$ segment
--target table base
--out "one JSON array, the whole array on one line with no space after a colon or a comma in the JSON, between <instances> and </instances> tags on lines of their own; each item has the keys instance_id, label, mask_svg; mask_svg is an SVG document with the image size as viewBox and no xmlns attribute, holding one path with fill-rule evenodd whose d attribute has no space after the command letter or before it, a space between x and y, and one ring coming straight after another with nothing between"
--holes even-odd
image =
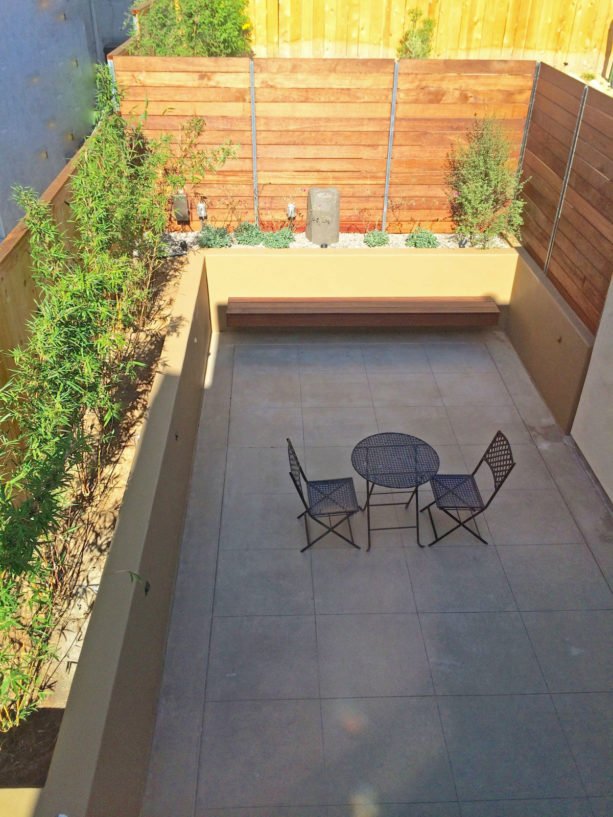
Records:
<instances>
[{"instance_id":1,"label":"table base","mask_svg":"<svg viewBox=\"0 0 613 817\"><path fill-rule=\"evenodd\" d=\"M417 543L422 548L426 546L421 545L419 527L419 513L418 490L419 486L406 490L399 489L388 491L375 492L375 484L366 480L367 492L366 503L360 510L367 510L367 519L368 541L367 552L371 547L371 532L387 530L416 529ZM371 527L370 516L371 508L399 505L403 505L406 509L411 503L415 498L415 524L379 527ZM409 499L405 502L382 502L372 503L371 498L373 495L378 496L405 494L410 493Z\"/></svg>"}]
</instances>

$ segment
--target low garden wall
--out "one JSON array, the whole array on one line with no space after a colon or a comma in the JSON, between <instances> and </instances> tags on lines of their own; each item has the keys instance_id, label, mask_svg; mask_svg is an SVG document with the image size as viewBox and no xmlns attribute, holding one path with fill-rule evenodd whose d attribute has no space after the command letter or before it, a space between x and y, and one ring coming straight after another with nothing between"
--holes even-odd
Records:
<instances>
[{"instance_id":1,"label":"low garden wall","mask_svg":"<svg viewBox=\"0 0 613 817\"><path fill-rule=\"evenodd\" d=\"M582 389L595 337L587 329L525 250L519 250L517 258L517 266L510 301L506 330L513 345L555 419L565 432L569 434Z\"/></svg>"},{"instance_id":2,"label":"low garden wall","mask_svg":"<svg viewBox=\"0 0 613 817\"><path fill-rule=\"evenodd\" d=\"M40 817L62 814L78 817L139 816L147 770L164 658L166 635L197 428L210 333L206 281L202 273L202 254L194 254L186 264L170 321L175 330L168 334L150 396L149 409L76 673L47 779L35 812Z\"/></svg>"},{"instance_id":3,"label":"low garden wall","mask_svg":"<svg viewBox=\"0 0 613 817\"><path fill-rule=\"evenodd\" d=\"M613 419L613 401L610 397L613 393L613 285L609 290L587 374L572 428L572 435L584 456L609 497L613 502L613 443L612 439Z\"/></svg>"},{"instance_id":4,"label":"low garden wall","mask_svg":"<svg viewBox=\"0 0 613 817\"><path fill-rule=\"evenodd\" d=\"M408 249L400 250L384 248L363 250L337 249L330 250L310 249L267 250L258 248L236 248L231 250L207 250L205 258L213 331L222 331L226 328L225 315L228 297L320 297L473 296L490 295L502 306L509 304L517 260L516 249L469 250L437 249Z\"/></svg>"}]
</instances>

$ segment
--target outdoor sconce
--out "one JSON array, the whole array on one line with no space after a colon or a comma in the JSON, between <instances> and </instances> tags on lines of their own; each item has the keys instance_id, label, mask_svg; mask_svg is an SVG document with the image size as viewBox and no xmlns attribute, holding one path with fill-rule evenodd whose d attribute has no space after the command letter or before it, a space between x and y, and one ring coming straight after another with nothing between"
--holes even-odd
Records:
<instances>
[{"instance_id":1,"label":"outdoor sconce","mask_svg":"<svg viewBox=\"0 0 613 817\"><path fill-rule=\"evenodd\" d=\"M205 202L197 202L197 214L201 221L205 221L207 217L207 211Z\"/></svg>"},{"instance_id":2,"label":"outdoor sconce","mask_svg":"<svg viewBox=\"0 0 613 817\"><path fill-rule=\"evenodd\" d=\"M287 206L286 212L288 220L292 221L292 220L296 218L296 209L295 204L290 202Z\"/></svg>"}]
</instances>

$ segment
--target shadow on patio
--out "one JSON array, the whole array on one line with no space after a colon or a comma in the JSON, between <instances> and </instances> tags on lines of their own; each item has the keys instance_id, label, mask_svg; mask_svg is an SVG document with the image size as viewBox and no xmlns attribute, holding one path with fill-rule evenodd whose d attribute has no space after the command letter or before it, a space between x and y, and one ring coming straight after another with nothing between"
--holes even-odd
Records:
<instances>
[{"instance_id":1,"label":"shadow on patio","mask_svg":"<svg viewBox=\"0 0 613 817\"><path fill-rule=\"evenodd\" d=\"M142 814L148 817L239 817L501 817L610 815L613 811L612 729L613 725L613 527L606 507L571 444L556 425L502 331L477 333L231 334L214 336L195 459L149 777ZM418 549L413 530L374 533L372 550L366 554L365 513L353 518L359 552L331 536L301 555L305 541L299 500L288 475L286 436L293 440L310 478L352 476L362 499L365 485L351 467L350 452L359 439L381 430L418 435L437 449L443 471L471 471L498 428L508 436L518 465L484 517L487 547L460 531L430 549ZM380 519L399 524L402 509L377 510Z\"/></svg>"}]
</instances>

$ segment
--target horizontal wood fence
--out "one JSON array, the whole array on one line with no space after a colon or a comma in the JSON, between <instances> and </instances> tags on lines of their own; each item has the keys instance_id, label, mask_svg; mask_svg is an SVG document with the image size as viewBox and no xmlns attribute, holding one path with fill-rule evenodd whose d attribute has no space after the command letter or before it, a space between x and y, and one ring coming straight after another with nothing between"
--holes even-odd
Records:
<instances>
[{"instance_id":1,"label":"horizontal wood fence","mask_svg":"<svg viewBox=\"0 0 613 817\"><path fill-rule=\"evenodd\" d=\"M546 65L541 65L527 138L523 172L528 180L524 190L526 200L525 225L522 232L523 244L592 333L597 331L613 269L613 99Z\"/></svg>"},{"instance_id":2,"label":"horizontal wood fence","mask_svg":"<svg viewBox=\"0 0 613 817\"><path fill-rule=\"evenodd\" d=\"M414 61L331 59L254 59L253 80L257 184L260 222L267 227L284 224L287 202L295 203L297 211L296 228L305 227L307 191L312 186L337 186L341 195L341 229L362 231L382 225L390 132L394 112L386 227L391 231L404 232L418 224L442 232L452 232L445 186L447 159L450 149L465 136L476 116L493 115L501 119L512 143L514 159L518 157L533 81L534 63L527 61L477 61L418 60ZM239 145L238 156L192 191L190 204L193 229L200 225L195 209L198 198L206 198L210 223L235 225L239 220L254 220L254 178L249 59L125 57L120 49L111 56L118 84L124 93L122 110L125 116L147 114L146 133L177 133L190 116L203 116L207 122L202 144L217 144L228 138ZM393 93L395 67L398 71L395 105Z\"/></svg>"},{"instance_id":3,"label":"horizontal wood fence","mask_svg":"<svg viewBox=\"0 0 613 817\"><path fill-rule=\"evenodd\" d=\"M23 223L19 223L0 244L0 388L8 379L12 364L11 359L6 353L24 343L27 338L27 324L32 314L36 295L36 288L32 279L29 234ZM73 166L71 162L61 172L40 197L44 200L50 202L55 219L62 229L68 229L69 225L70 178Z\"/></svg>"}]
</instances>

